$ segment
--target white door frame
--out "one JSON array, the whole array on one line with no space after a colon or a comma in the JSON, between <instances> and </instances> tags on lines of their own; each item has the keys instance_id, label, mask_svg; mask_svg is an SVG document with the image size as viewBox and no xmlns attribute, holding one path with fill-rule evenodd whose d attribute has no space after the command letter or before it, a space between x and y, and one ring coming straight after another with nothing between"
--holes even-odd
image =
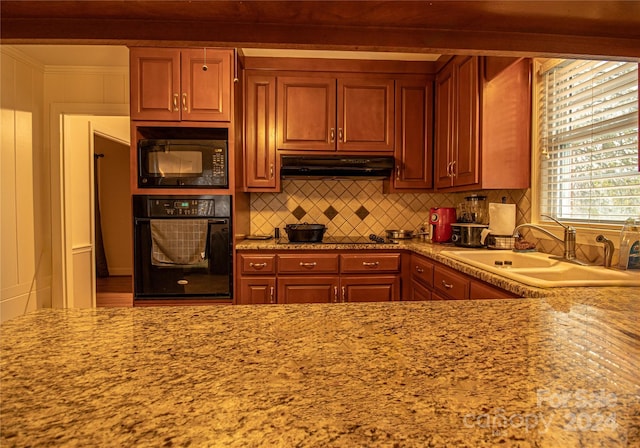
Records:
<instances>
[{"instance_id":1,"label":"white door frame","mask_svg":"<svg viewBox=\"0 0 640 448\"><path fill-rule=\"evenodd\" d=\"M52 263L52 295L51 302L52 308L67 308L74 305L69 301L69 277L70 273L68 256L69 238L69 232L67 218L69 210L65 210L65 181L63 135L63 115L72 115L117 116L129 117L129 106L125 104L79 104L53 103L50 110L51 186L51 219ZM93 184L89 186L93 191Z\"/></svg>"}]
</instances>

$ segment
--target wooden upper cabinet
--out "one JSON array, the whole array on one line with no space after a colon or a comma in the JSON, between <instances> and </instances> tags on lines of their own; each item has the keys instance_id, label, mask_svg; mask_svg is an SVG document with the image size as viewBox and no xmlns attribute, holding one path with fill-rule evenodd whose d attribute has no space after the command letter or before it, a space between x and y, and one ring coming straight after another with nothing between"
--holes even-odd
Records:
<instances>
[{"instance_id":1,"label":"wooden upper cabinet","mask_svg":"<svg viewBox=\"0 0 640 448\"><path fill-rule=\"evenodd\" d=\"M395 190L417 190L430 189L433 185L433 156L432 152L433 106L433 82L429 80L416 81L410 80L396 80L396 107L395 120L396 138L394 155L396 165L392 183Z\"/></svg>"},{"instance_id":2,"label":"wooden upper cabinet","mask_svg":"<svg viewBox=\"0 0 640 448\"><path fill-rule=\"evenodd\" d=\"M130 48L131 106L131 120L168 121L231 121L231 83L232 51L221 49L206 49L195 49Z\"/></svg>"},{"instance_id":3,"label":"wooden upper cabinet","mask_svg":"<svg viewBox=\"0 0 640 448\"><path fill-rule=\"evenodd\" d=\"M336 132L336 85L335 78L315 77L278 77L277 84L277 149L292 150L328 151L335 150Z\"/></svg>"},{"instance_id":4,"label":"wooden upper cabinet","mask_svg":"<svg viewBox=\"0 0 640 448\"><path fill-rule=\"evenodd\" d=\"M338 111L337 150L352 151L392 151L394 147L394 79L338 79Z\"/></svg>"},{"instance_id":5,"label":"wooden upper cabinet","mask_svg":"<svg viewBox=\"0 0 640 448\"><path fill-rule=\"evenodd\" d=\"M342 79L320 76L278 77L277 86L277 148L283 150L308 151L361 151L365 152L392 151L394 142L394 80L378 78L348 78Z\"/></svg>"},{"instance_id":6,"label":"wooden upper cabinet","mask_svg":"<svg viewBox=\"0 0 640 448\"><path fill-rule=\"evenodd\" d=\"M248 74L245 80L245 136L244 143L245 147L244 176L244 184L246 189L250 191L272 191L278 187L279 180L276 153L275 126L276 114L276 76L269 76Z\"/></svg>"},{"instance_id":7,"label":"wooden upper cabinet","mask_svg":"<svg viewBox=\"0 0 640 448\"><path fill-rule=\"evenodd\" d=\"M131 106L130 114L132 120L164 120L173 121L180 120L180 51L175 49L145 48L130 48L130 74Z\"/></svg>"},{"instance_id":8,"label":"wooden upper cabinet","mask_svg":"<svg viewBox=\"0 0 640 448\"><path fill-rule=\"evenodd\" d=\"M498 58L481 58L469 56L456 56L436 76L436 89L435 146L434 150L435 166L435 185L436 189L459 191L473 189L522 189L530 187L531 91L531 63L530 59Z\"/></svg>"},{"instance_id":9,"label":"wooden upper cabinet","mask_svg":"<svg viewBox=\"0 0 640 448\"><path fill-rule=\"evenodd\" d=\"M478 183L479 176L478 163L478 109L479 83L478 58L471 56L456 56L449 63L438 75L436 79L436 127L435 166L436 164L435 184L438 189L451 187L470 186Z\"/></svg>"},{"instance_id":10,"label":"wooden upper cabinet","mask_svg":"<svg viewBox=\"0 0 640 448\"><path fill-rule=\"evenodd\" d=\"M456 63L457 81L456 80L457 96L455 101L456 109L455 124L457 136L457 141L454 147L454 153L452 170L453 176L452 181L454 186L469 185L477 184L479 179L478 159L479 128L478 124L479 84L478 57L461 57Z\"/></svg>"},{"instance_id":11,"label":"wooden upper cabinet","mask_svg":"<svg viewBox=\"0 0 640 448\"><path fill-rule=\"evenodd\" d=\"M231 121L231 101L232 79L231 71L233 54L231 50L224 50L206 49L206 54L204 49L190 49L181 51L182 63L182 99L182 120L195 121Z\"/></svg>"}]
</instances>

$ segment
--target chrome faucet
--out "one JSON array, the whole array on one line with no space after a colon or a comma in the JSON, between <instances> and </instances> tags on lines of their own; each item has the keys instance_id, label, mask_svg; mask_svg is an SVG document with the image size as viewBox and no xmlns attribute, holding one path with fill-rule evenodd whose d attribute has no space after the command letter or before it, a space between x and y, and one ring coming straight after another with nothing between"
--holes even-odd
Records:
<instances>
[{"instance_id":1,"label":"chrome faucet","mask_svg":"<svg viewBox=\"0 0 640 448\"><path fill-rule=\"evenodd\" d=\"M528 227L539 231L559 242L563 244L563 256L559 257L553 256L552 258L577 264L583 265L587 264L576 258L575 246L576 240L576 230L574 227L563 224L553 217L548 215L540 215L549 218L564 228L564 239L561 239L545 229L537 225L529 223L526 223L519 225L514 229L513 236L518 237L520 236L519 231L521 228Z\"/></svg>"},{"instance_id":2,"label":"chrome faucet","mask_svg":"<svg viewBox=\"0 0 640 448\"><path fill-rule=\"evenodd\" d=\"M603 266L607 268L611 267L612 258L614 250L614 243L603 235L601 234L596 237L596 242L603 243L604 257Z\"/></svg>"}]
</instances>

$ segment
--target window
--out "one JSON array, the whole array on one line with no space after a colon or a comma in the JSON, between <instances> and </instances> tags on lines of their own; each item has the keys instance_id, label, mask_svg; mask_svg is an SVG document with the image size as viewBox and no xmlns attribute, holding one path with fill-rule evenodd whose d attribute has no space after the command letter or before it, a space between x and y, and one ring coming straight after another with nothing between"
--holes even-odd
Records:
<instances>
[{"instance_id":1,"label":"window","mask_svg":"<svg viewBox=\"0 0 640 448\"><path fill-rule=\"evenodd\" d=\"M565 221L596 223L620 223L629 217L640 216L640 178L638 162L638 64L613 61L564 60L543 63L538 78L538 108L541 187L539 193L540 213L551 215Z\"/></svg>"}]
</instances>

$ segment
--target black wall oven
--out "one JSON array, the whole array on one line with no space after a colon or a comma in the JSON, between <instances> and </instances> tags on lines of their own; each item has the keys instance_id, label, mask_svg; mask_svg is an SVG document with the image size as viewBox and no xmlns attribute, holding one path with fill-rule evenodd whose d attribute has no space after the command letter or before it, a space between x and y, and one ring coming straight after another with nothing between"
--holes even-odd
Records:
<instances>
[{"instance_id":1,"label":"black wall oven","mask_svg":"<svg viewBox=\"0 0 640 448\"><path fill-rule=\"evenodd\" d=\"M228 188L228 144L227 140L201 139L140 139L138 143L138 187L146 188Z\"/></svg>"},{"instance_id":2,"label":"black wall oven","mask_svg":"<svg viewBox=\"0 0 640 448\"><path fill-rule=\"evenodd\" d=\"M231 197L227 195L214 196L134 195L133 200L134 232L134 303L142 304L146 301L162 299L181 300L207 299L224 301L232 299L233 284L231 222Z\"/></svg>"}]
</instances>

